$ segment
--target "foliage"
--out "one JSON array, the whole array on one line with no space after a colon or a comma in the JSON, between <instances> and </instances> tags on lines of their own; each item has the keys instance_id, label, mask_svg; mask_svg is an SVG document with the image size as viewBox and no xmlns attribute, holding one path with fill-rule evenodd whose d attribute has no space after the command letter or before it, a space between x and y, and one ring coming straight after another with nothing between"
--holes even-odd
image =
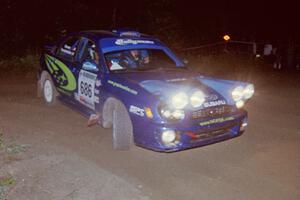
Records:
<instances>
[{"instance_id":1,"label":"foliage","mask_svg":"<svg viewBox=\"0 0 300 200\"><path fill-rule=\"evenodd\" d=\"M13 176L10 175L2 178L0 178L0 200L5 200L6 198L7 193L11 187L15 185L16 183L16 181Z\"/></svg>"},{"instance_id":2,"label":"foliage","mask_svg":"<svg viewBox=\"0 0 300 200\"><path fill-rule=\"evenodd\" d=\"M3 131L2 133L0 129L0 150L4 149L5 147L5 145L3 137Z\"/></svg>"},{"instance_id":3,"label":"foliage","mask_svg":"<svg viewBox=\"0 0 300 200\"><path fill-rule=\"evenodd\" d=\"M3 134L0 129L0 150L5 149L8 154L16 155L22 153L26 151L30 146L26 144L14 144L6 145L3 138Z\"/></svg>"},{"instance_id":4,"label":"foliage","mask_svg":"<svg viewBox=\"0 0 300 200\"><path fill-rule=\"evenodd\" d=\"M9 145L6 149L7 153L10 154L19 154L25 152L29 147L29 145L23 144L11 144L13 145Z\"/></svg>"},{"instance_id":5,"label":"foliage","mask_svg":"<svg viewBox=\"0 0 300 200\"><path fill-rule=\"evenodd\" d=\"M15 56L8 58L0 60L0 70L3 72L7 72L1 74L6 76L9 74L19 75L23 75L28 73L32 73L36 71L38 69L39 65L39 56L35 54L29 53L24 56Z\"/></svg>"},{"instance_id":6,"label":"foliage","mask_svg":"<svg viewBox=\"0 0 300 200\"><path fill-rule=\"evenodd\" d=\"M142 13L144 28L147 33L152 34L156 36L166 43L172 48L179 48L183 46L184 40L184 35L182 26L180 20L172 11L174 6L174 2L170 0L163 0L158 2L156 1L151 1L146 1L147 8L146 12Z\"/></svg>"},{"instance_id":7,"label":"foliage","mask_svg":"<svg viewBox=\"0 0 300 200\"><path fill-rule=\"evenodd\" d=\"M1 179L0 180L0 186L11 186L15 184L16 182L16 181L11 175L6 177L5 177Z\"/></svg>"},{"instance_id":8,"label":"foliage","mask_svg":"<svg viewBox=\"0 0 300 200\"><path fill-rule=\"evenodd\" d=\"M189 66L193 68L198 71L204 75L212 76L224 79L229 79L245 81L252 81L253 77L251 75L254 71L258 71L262 70L262 69L259 63L248 56L244 56L225 53L215 55L211 54L205 55L196 55L198 56L193 55L189 57Z\"/></svg>"}]
</instances>

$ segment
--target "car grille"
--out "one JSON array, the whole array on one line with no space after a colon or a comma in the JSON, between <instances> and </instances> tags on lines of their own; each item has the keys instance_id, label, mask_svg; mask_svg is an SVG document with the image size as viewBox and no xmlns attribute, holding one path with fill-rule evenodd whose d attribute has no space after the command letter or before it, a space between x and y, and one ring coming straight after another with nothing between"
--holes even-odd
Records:
<instances>
[{"instance_id":1,"label":"car grille","mask_svg":"<svg viewBox=\"0 0 300 200\"><path fill-rule=\"evenodd\" d=\"M211 117L217 117L222 116L222 115L231 113L234 110L232 106L227 105L223 105L221 106L217 106L209 108L207 108L192 112L192 119L197 119Z\"/></svg>"}]
</instances>

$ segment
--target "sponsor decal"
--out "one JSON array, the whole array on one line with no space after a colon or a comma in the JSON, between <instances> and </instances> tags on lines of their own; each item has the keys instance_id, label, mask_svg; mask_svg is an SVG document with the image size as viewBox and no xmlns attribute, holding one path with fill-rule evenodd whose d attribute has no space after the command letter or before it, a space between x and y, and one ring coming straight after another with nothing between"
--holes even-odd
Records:
<instances>
[{"instance_id":1,"label":"sponsor decal","mask_svg":"<svg viewBox=\"0 0 300 200\"><path fill-rule=\"evenodd\" d=\"M98 87L102 85L101 80L96 80L95 86L96 85Z\"/></svg>"},{"instance_id":2,"label":"sponsor decal","mask_svg":"<svg viewBox=\"0 0 300 200\"><path fill-rule=\"evenodd\" d=\"M129 112L133 113L142 117L144 117L145 114L143 113L145 112L144 109L131 105L129 109Z\"/></svg>"},{"instance_id":3,"label":"sponsor decal","mask_svg":"<svg viewBox=\"0 0 300 200\"><path fill-rule=\"evenodd\" d=\"M201 127L202 126L209 125L213 124L220 123L228 121L234 120L234 117L227 117L225 118L220 118L209 120L210 121L200 122Z\"/></svg>"},{"instance_id":4,"label":"sponsor decal","mask_svg":"<svg viewBox=\"0 0 300 200\"><path fill-rule=\"evenodd\" d=\"M214 101L218 99L218 95L215 94L211 94L205 98L207 99L205 100L210 101Z\"/></svg>"},{"instance_id":5,"label":"sponsor decal","mask_svg":"<svg viewBox=\"0 0 300 200\"><path fill-rule=\"evenodd\" d=\"M99 101L99 97L97 96L94 97L94 102L97 103L101 102Z\"/></svg>"},{"instance_id":6,"label":"sponsor decal","mask_svg":"<svg viewBox=\"0 0 300 200\"><path fill-rule=\"evenodd\" d=\"M139 44L154 44L154 42L153 41L145 40L141 40L125 39L117 39L115 42L116 45L126 45L130 44L134 45Z\"/></svg>"},{"instance_id":7,"label":"sponsor decal","mask_svg":"<svg viewBox=\"0 0 300 200\"><path fill-rule=\"evenodd\" d=\"M80 102L86 106L92 109L94 109L94 102L91 103L89 100L82 96L79 96L79 102Z\"/></svg>"},{"instance_id":8,"label":"sponsor decal","mask_svg":"<svg viewBox=\"0 0 300 200\"><path fill-rule=\"evenodd\" d=\"M79 101L84 102L85 102L85 98L81 96L79 96Z\"/></svg>"},{"instance_id":9,"label":"sponsor decal","mask_svg":"<svg viewBox=\"0 0 300 200\"><path fill-rule=\"evenodd\" d=\"M208 107L212 107L220 105L225 105L226 104L225 100L216 100L218 101L214 101L206 102L202 105L207 108Z\"/></svg>"},{"instance_id":10,"label":"sponsor decal","mask_svg":"<svg viewBox=\"0 0 300 200\"><path fill-rule=\"evenodd\" d=\"M96 74L83 70L81 70L79 74L78 83L79 86L78 89L79 102L92 109L94 109L95 97L95 84L97 76Z\"/></svg>"},{"instance_id":11,"label":"sponsor decal","mask_svg":"<svg viewBox=\"0 0 300 200\"><path fill-rule=\"evenodd\" d=\"M74 56L75 54L75 52L71 52L73 51L67 49L61 48L60 51L65 53L66 54L71 55L69 56Z\"/></svg>"},{"instance_id":12,"label":"sponsor decal","mask_svg":"<svg viewBox=\"0 0 300 200\"><path fill-rule=\"evenodd\" d=\"M60 88L68 91L72 91L76 89L76 80L73 74L70 70L64 63L57 59L51 56L46 54L45 56L45 60L47 67L54 78L58 84Z\"/></svg>"},{"instance_id":13,"label":"sponsor decal","mask_svg":"<svg viewBox=\"0 0 300 200\"><path fill-rule=\"evenodd\" d=\"M65 49L71 50L71 46L70 46L66 44L64 46Z\"/></svg>"},{"instance_id":14,"label":"sponsor decal","mask_svg":"<svg viewBox=\"0 0 300 200\"><path fill-rule=\"evenodd\" d=\"M101 92L97 89L95 89L94 92L95 94L99 94Z\"/></svg>"},{"instance_id":15,"label":"sponsor decal","mask_svg":"<svg viewBox=\"0 0 300 200\"><path fill-rule=\"evenodd\" d=\"M139 93L137 91L132 89L127 86L125 86L119 83L115 82L111 80L108 80L108 83L115 87L122 89L132 94L136 95Z\"/></svg>"}]
</instances>

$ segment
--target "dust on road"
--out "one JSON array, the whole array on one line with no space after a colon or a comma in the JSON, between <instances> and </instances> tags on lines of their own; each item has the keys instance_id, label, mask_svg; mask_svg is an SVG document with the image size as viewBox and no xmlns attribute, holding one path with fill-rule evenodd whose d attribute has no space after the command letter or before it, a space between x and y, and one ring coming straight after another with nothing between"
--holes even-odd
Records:
<instances>
[{"instance_id":1,"label":"dust on road","mask_svg":"<svg viewBox=\"0 0 300 200\"><path fill-rule=\"evenodd\" d=\"M8 174L16 178L16 183L8 192L8 199L19 200L35 200L104 199L193 199L222 200L244 199L277 200L288 199L292 200L300 199L300 97L299 80L288 81L289 75L276 74L272 76L259 77L256 83L256 94L247 107L249 114L249 129L240 137L216 144L190 150L174 153L158 153L136 147L128 151L116 151L112 150L111 130L105 130L98 126L86 127L86 119L77 113L62 105L58 105L54 107L46 107L40 99L35 98L35 83L31 80L7 81L1 81L0 88L0 129L4 134L4 140L6 144L18 143L29 145L27 151L17 155L9 155L5 152L0 150L0 178Z\"/></svg>"}]
</instances>

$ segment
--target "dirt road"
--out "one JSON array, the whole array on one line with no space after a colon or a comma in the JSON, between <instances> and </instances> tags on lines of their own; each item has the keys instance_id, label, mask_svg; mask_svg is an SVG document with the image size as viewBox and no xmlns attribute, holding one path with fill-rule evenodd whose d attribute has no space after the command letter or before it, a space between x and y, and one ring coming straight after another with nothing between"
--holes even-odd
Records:
<instances>
[{"instance_id":1,"label":"dirt road","mask_svg":"<svg viewBox=\"0 0 300 200\"><path fill-rule=\"evenodd\" d=\"M9 174L15 178L16 183L8 192L8 200L67 200L71 199L92 200L106 199L113 200L140 199L144 200L157 199L163 200L172 199L241 200L253 199L266 200L300 200L300 82L298 78L289 79L290 75L275 74L263 76L256 80L256 94L252 100L247 106L249 113L249 128L241 137L216 144L190 150L174 153L158 153L136 147L129 151L120 152L112 150L111 130L105 130L97 126L89 128L85 126L87 120L77 113L62 105L47 108L40 99L35 98L35 83L31 80L1 81L0 90L0 129L4 136L4 141L7 145L15 143L30 145L26 152L15 155L10 155L0 150L0 177Z\"/></svg>"}]
</instances>

